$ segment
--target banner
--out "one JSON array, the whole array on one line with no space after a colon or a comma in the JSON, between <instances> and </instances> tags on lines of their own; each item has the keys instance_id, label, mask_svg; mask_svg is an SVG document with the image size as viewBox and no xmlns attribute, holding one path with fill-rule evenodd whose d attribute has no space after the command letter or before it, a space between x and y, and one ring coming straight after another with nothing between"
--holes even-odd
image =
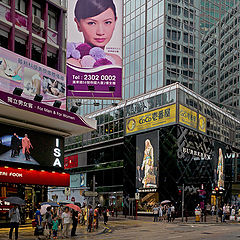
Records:
<instances>
[{"instance_id":1,"label":"banner","mask_svg":"<svg viewBox=\"0 0 240 240\"><path fill-rule=\"evenodd\" d=\"M114 99L122 99L122 0L107 0L103 1L89 0L72 0L68 2L68 21L67 54L67 83L68 87L67 92L67 97L95 98Z\"/></svg>"},{"instance_id":2,"label":"banner","mask_svg":"<svg viewBox=\"0 0 240 240\"><path fill-rule=\"evenodd\" d=\"M193 128L197 128L197 112L194 111L182 105L179 105L179 122L184 124Z\"/></svg>"},{"instance_id":3,"label":"banner","mask_svg":"<svg viewBox=\"0 0 240 240\"><path fill-rule=\"evenodd\" d=\"M70 188L73 188L86 187L86 173L82 173L80 174L76 174L70 175Z\"/></svg>"},{"instance_id":4,"label":"banner","mask_svg":"<svg viewBox=\"0 0 240 240\"><path fill-rule=\"evenodd\" d=\"M0 167L0 182L12 183L17 184L25 184L36 185L57 186L63 186L61 187L69 186L70 182L70 175L65 173L53 172L41 171L37 170L17 169L9 167L8 168L2 167Z\"/></svg>"},{"instance_id":5,"label":"banner","mask_svg":"<svg viewBox=\"0 0 240 240\"><path fill-rule=\"evenodd\" d=\"M9 93L13 93L13 90L17 87L23 89L22 96L27 99L34 99L35 95L39 94L43 96L42 102L52 106L56 99L62 102L61 108L66 110L66 83L65 74L39 63L0 47L0 90Z\"/></svg>"},{"instance_id":6,"label":"banner","mask_svg":"<svg viewBox=\"0 0 240 240\"><path fill-rule=\"evenodd\" d=\"M149 112L135 116L126 120L126 134L136 133L137 132L168 124L177 122L176 121L176 104L175 104L165 107Z\"/></svg>"},{"instance_id":7,"label":"banner","mask_svg":"<svg viewBox=\"0 0 240 240\"><path fill-rule=\"evenodd\" d=\"M159 152L159 140L158 131L153 131L155 132L151 132L143 134L137 135L136 140L136 188L140 190L140 192L144 189L156 189L158 186L158 174Z\"/></svg>"}]
</instances>

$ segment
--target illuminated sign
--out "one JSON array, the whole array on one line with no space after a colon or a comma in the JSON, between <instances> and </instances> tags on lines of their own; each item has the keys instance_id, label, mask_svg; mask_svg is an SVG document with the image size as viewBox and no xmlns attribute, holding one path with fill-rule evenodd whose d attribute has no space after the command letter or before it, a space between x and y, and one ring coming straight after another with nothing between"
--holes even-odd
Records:
<instances>
[{"instance_id":1,"label":"illuminated sign","mask_svg":"<svg viewBox=\"0 0 240 240\"><path fill-rule=\"evenodd\" d=\"M202 116L204 115L199 114L198 119L198 130L202 132L206 133L206 117Z\"/></svg>"},{"instance_id":2,"label":"illuminated sign","mask_svg":"<svg viewBox=\"0 0 240 240\"><path fill-rule=\"evenodd\" d=\"M193 128L197 128L197 112L194 111L182 105L179 105L179 122L184 124Z\"/></svg>"},{"instance_id":3,"label":"illuminated sign","mask_svg":"<svg viewBox=\"0 0 240 240\"><path fill-rule=\"evenodd\" d=\"M165 107L152 111L142 114L136 116L128 119L126 121L126 134L129 134L145 130L164 125L177 122L176 121L176 104L175 104Z\"/></svg>"}]
</instances>

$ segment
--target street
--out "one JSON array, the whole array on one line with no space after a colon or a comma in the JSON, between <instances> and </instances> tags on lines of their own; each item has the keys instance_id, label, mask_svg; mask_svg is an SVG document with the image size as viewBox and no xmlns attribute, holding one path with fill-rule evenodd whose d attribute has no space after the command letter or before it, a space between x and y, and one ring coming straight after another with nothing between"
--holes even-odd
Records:
<instances>
[{"instance_id":1,"label":"street","mask_svg":"<svg viewBox=\"0 0 240 240\"><path fill-rule=\"evenodd\" d=\"M79 226L77 230L77 236L70 239L123 239L127 240L136 239L147 239L151 240L160 239L180 239L189 240L206 239L227 240L240 239L239 223L219 223L217 224L213 222L205 223L194 223L194 221L190 221L187 223L181 223L179 218L175 223L159 222L153 223L149 217L141 217L140 220L124 219L125 218L115 219L110 220L106 229L101 223L99 231L88 233L85 228L87 227ZM36 238L33 235L33 230L31 226L26 226L28 227L21 228L19 232L20 232L19 240L31 240ZM0 229L0 240L4 240L8 239L8 229L4 228Z\"/></svg>"}]
</instances>

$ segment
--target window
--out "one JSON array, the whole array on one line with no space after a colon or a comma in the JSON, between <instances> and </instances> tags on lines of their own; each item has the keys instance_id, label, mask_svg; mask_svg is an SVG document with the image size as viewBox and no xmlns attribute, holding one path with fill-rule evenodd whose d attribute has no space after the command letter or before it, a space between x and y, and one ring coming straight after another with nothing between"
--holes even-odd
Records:
<instances>
[{"instance_id":1,"label":"window","mask_svg":"<svg viewBox=\"0 0 240 240\"><path fill-rule=\"evenodd\" d=\"M57 69L57 61L58 63L57 58L57 54L55 53L49 52L48 50L47 55L47 66L51 67L52 68Z\"/></svg>"},{"instance_id":2,"label":"window","mask_svg":"<svg viewBox=\"0 0 240 240\"><path fill-rule=\"evenodd\" d=\"M19 54L23 56L26 56L26 40L23 39L16 36L15 39L15 53Z\"/></svg>"},{"instance_id":3,"label":"window","mask_svg":"<svg viewBox=\"0 0 240 240\"><path fill-rule=\"evenodd\" d=\"M25 14L26 14L26 0L15 0L15 9Z\"/></svg>"},{"instance_id":4,"label":"window","mask_svg":"<svg viewBox=\"0 0 240 240\"><path fill-rule=\"evenodd\" d=\"M50 8L48 12L48 27L56 31L57 31L57 15L56 10L54 10Z\"/></svg>"},{"instance_id":5,"label":"window","mask_svg":"<svg viewBox=\"0 0 240 240\"><path fill-rule=\"evenodd\" d=\"M42 51L42 47L38 46L39 45L32 44L32 60L36 61L40 63L41 63Z\"/></svg>"},{"instance_id":6,"label":"window","mask_svg":"<svg viewBox=\"0 0 240 240\"><path fill-rule=\"evenodd\" d=\"M9 5L9 0L0 0L0 2L2 2L8 5Z\"/></svg>"},{"instance_id":7,"label":"window","mask_svg":"<svg viewBox=\"0 0 240 240\"><path fill-rule=\"evenodd\" d=\"M8 33L0 29L0 46L4 48L8 49Z\"/></svg>"},{"instance_id":8,"label":"window","mask_svg":"<svg viewBox=\"0 0 240 240\"><path fill-rule=\"evenodd\" d=\"M33 15L34 15L40 18L42 17L42 8L40 4L34 1L33 0L32 11Z\"/></svg>"}]
</instances>

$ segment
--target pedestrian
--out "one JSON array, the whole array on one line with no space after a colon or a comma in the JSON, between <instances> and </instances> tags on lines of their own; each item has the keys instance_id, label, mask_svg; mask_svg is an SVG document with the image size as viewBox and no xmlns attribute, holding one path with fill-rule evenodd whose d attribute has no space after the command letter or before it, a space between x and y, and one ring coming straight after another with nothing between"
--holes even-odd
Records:
<instances>
[{"instance_id":1,"label":"pedestrian","mask_svg":"<svg viewBox=\"0 0 240 240\"><path fill-rule=\"evenodd\" d=\"M77 226L78 222L78 215L77 211L73 210L72 211L72 225L71 236L74 237L72 236L77 236L76 233Z\"/></svg>"},{"instance_id":2,"label":"pedestrian","mask_svg":"<svg viewBox=\"0 0 240 240\"><path fill-rule=\"evenodd\" d=\"M99 215L98 208L97 206L94 210L94 228L97 229L98 229L99 221Z\"/></svg>"},{"instance_id":3,"label":"pedestrian","mask_svg":"<svg viewBox=\"0 0 240 240\"><path fill-rule=\"evenodd\" d=\"M40 212L41 207L38 203L37 208L35 215L35 218L36 226L34 234L37 238L35 239L39 239L39 236L42 235L43 235L43 231L42 220L43 220Z\"/></svg>"},{"instance_id":4,"label":"pedestrian","mask_svg":"<svg viewBox=\"0 0 240 240\"><path fill-rule=\"evenodd\" d=\"M89 205L88 208L89 209L88 212L88 232L91 232L93 222L93 218L94 214L93 209L91 205Z\"/></svg>"},{"instance_id":5,"label":"pedestrian","mask_svg":"<svg viewBox=\"0 0 240 240\"><path fill-rule=\"evenodd\" d=\"M51 206L47 207L46 211L47 209L47 211L45 215L46 221L46 228L48 229L48 233L47 234L49 239L51 239L52 229L52 225L53 219L51 210Z\"/></svg>"},{"instance_id":6,"label":"pedestrian","mask_svg":"<svg viewBox=\"0 0 240 240\"><path fill-rule=\"evenodd\" d=\"M108 219L108 215L106 207L104 207L102 212L104 219L104 225L107 225Z\"/></svg>"},{"instance_id":7,"label":"pedestrian","mask_svg":"<svg viewBox=\"0 0 240 240\"><path fill-rule=\"evenodd\" d=\"M160 203L159 210L159 221L162 221L163 219L163 212L161 204Z\"/></svg>"},{"instance_id":8,"label":"pedestrian","mask_svg":"<svg viewBox=\"0 0 240 240\"><path fill-rule=\"evenodd\" d=\"M59 227L59 231L58 231L60 234L62 238L63 223L62 225L62 215L63 211L62 206L60 206L57 211L57 216Z\"/></svg>"},{"instance_id":9,"label":"pedestrian","mask_svg":"<svg viewBox=\"0 0 240 240\"><path fill-rule=\"evenodd\" d=\"M168 206L167 213L167 218L168 222L171 222L171 206Z\"/></svg>"},{"instance_id":10,"label":"pedestrian","mask_svg":"<svg viewBox=\"0 0 240 240\"><path fill-rule=\"evenodd\" d=\"M66 207L64 212L62 214L63 231L63 237L69 238L68 237L70 228L71 220L71 214L68 207Z\"/></svg>"},{"instance_id":11,"label":"pedestrian","mask_svg":"<svg viewBox=\"0 0 240 240\"><path fill-rule=\"evenodd\" d=\"M53 238L56 239L57 237L59 223L57 219L57 216L55 216L52 222L52 224Z\"/></svg>"},{"instance_id":12,"label":"pedestrian","mask_svg":"<svg viewBox=\"0 0 240 240\"><path fill-rule=\"evenodd\" d=\"M215 212L215 205L212 205L211 210L211 215L214 216Z\"/></svg>"},{"instance_id":13,"label":"pedestrian","mask_svg":"<svg viewBox=\"0 0 240 240\"><path fill-rule=\"evenodd\" d=\"M222 210L223 214L222 219L223 222L226 222L227 211L227 207L225 203Z\"/></svg>"},{"instance_id":14,"label":"pedestrian","mask_svg":"<svg viewBox=\"0 0 240 240\"><path fill-rule=\"evenodd\" d=\"M12 209L9 212L10 224L9 239L12 239L12 235L14 228L15 230L15 240L19 239L18 238L18 231L20 219L20 215L19 211L18 206L14 204Z\"/></svg>"},{"instance_id":15,"label":"pedestrian","mask_svg":"<svg viewBox=\"0 0 240 240\"><path fill-rule=\"evenodd\" d=\"M154 217L153 222L158 222L159 210L156 204L153 209L153 215Z\"/></svg>"}]
</instances>

